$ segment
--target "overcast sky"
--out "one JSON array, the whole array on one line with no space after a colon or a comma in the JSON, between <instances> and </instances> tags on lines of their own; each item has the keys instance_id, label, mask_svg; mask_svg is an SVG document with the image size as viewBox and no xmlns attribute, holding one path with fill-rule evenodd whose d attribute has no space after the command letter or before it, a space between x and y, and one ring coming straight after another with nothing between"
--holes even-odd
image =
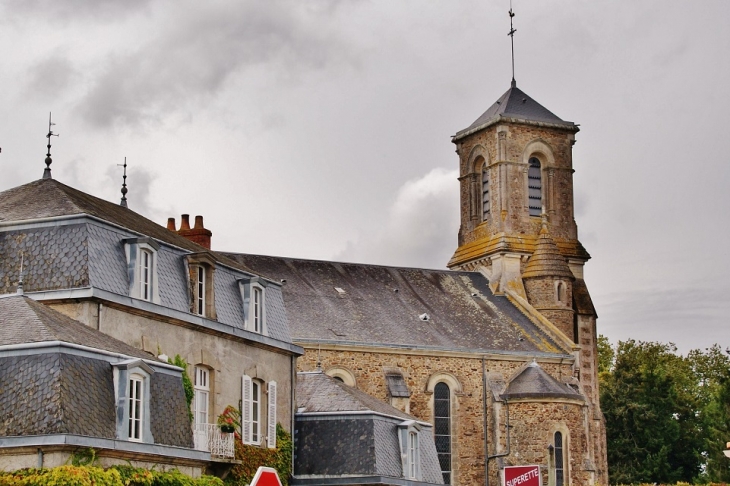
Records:
<instances>
[{"instance_id":1,"label":"overcast sky","mask_svg":"<svg viewBox=\"0 0 730 486\"><path fill-rule=\"evenodd\" d=\"M53 138L53 177L109 201L119 201L122 160L127 157L130 208L164 225L168 216L203 214L217 250L443 269L456 247L458 224L458 160L449 136L469 125L510 87L509 0L256 1L138 0L0 0L0 191L38 179L43 174L48 112L52 111L59 138ZM730 216L730 84L730 4L727 0L671 1L513 0L515 19L516 79L520 88L562 118L582 125L574 149L576 212L580 239L594 258L586 265L586 279L599 315L599 331L614 341L630 338L676 343L682 351L717 343L730 347Z\"/></svg>"}]
</instances>

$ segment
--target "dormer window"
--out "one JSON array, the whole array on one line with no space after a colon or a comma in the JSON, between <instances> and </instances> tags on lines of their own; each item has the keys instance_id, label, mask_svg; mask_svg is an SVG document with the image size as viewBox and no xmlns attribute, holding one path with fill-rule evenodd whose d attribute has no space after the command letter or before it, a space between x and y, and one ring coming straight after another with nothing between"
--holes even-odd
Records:
<instances>
[{"instance_id":1,"label":"dormer window","mask_svg":"<svg viewBox=\"0 0 730 486\"><path fill-rule=\"evenodd\" d=\"M159 295L157 281L157 252L160 248L158 243L154 240L150 238L145 237L143 238L131 238L123 240L128 267L129 289L129 296L154 303L159 303Z\"/></svg>"},{"instance_id":2,"label":"dormer window","mask_svg":"<svg viewBox=\"0 0 730 486\"><path fill-rule=\"evenodd\" d=\"M408 420L398 425L398 433L400 445L403 470L403 477L407 479L420 480L421 476L420 458L419 435L421 427L415 420Z\"/></svg>"},{"instance_id":3,"label":"dormer window","mask_svg":"<svg viewBox=\"0 0 730 486\"><path fill-rule=\"evenodd\" d=\"M121 440L150 443L154 442L150 425L150 380L154 372L142 359L133 359L112 364L114 376L117 416L117 438Z\"/></svg>"},{"instance_id":4,"label":"dormer window","mask_svg":"<svg viewBox=\"0 0 730 486\"><path fill-rule=\"evenodd\" d=\"M196 253L187 256L187 263L189 268L190 282L190 311L194 314L215 320L216 318L214 288L215 259L208 253Z\"/></svg>"},{"instance_id":5,"label":"dormer window","mask_svg":"<svg viewBox=\"0 0 730 486\"><path fill-rule=\"evenodd\" d=\"M241 279L238 281L242 299L244 319L244 327L246 330L260 334L266 334L266 305L265 305L267 281L259 277L254 276Z\"/></svg>"},{"instance_id":6,"label":"dormer window","mask_svg":"<svg viewBox=\"0 0 730 486\"><path fill-rule=\"evenodd\" d=\"M196 285L197 289L195 299L195 312L199 315L205 315L205 267L201 266L196 266Z\"/></svg>"},{"instance_id":7,"label":"dormer window","mask_svg":"<svg viewBox=\"0 0 730 486\"><path fill-rule=\"evenodd\" d=\"M528 194L529 216L540 216L542 212L542 177L541 164L539 159L535 157L531 157L528 162L529 163L528 174Z\"/></svg>"},{"instance_id":8,"label":"dormer window","mask_svg":"<svg viewBox=\"0 0 730 486\"><path fill-rule=\"evenodd\" d=\"M147 249L141 249L139 258L140 266L139 272L140 278L140 298L147 301L151 301L152 277L152 252Z\"/></svg>"}]
</instances>

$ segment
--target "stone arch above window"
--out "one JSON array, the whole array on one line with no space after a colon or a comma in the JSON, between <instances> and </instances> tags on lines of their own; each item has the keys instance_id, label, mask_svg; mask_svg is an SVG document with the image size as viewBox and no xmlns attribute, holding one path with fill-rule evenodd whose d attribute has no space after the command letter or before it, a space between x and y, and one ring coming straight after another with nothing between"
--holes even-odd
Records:
<instances>
[{"instance_id":1,"label":"stone arch above window","mask_svg":"<svg viewBox=\"0 0 730 486\"><path fill-rule=\"evenodd\" d=\"M480 145L475 145L471 150L468 157L466 167L466 171L469 173L479 173L484 166L488 166L490 160L489 153L484 146Z\"/></svg>"},{"instance_id":2,"label":"stone arch above window","mask_svg":"<svg viewBox=\"0 0 730 486\"><path fill-rule=\"evenodd\" d=\"M325 374L341 381L347 385L356 388L356 382L354 374L346 368L342 367L329 367L325 372Z\"/></svg>"},{"instance_id":3,"label":"stone arch above window","mask_svg":"<svg viewBox=\"0 0 730 486\"><path fill-rule=\"evenodd\" d=\"M430 394L434 392L435 386L440 382L446 383L455 395L462 395L462 387L458 379L453 375L449 373L445 372L437 372L430 376L426 386L426 393Z\"/></svg>"}]
</instances>

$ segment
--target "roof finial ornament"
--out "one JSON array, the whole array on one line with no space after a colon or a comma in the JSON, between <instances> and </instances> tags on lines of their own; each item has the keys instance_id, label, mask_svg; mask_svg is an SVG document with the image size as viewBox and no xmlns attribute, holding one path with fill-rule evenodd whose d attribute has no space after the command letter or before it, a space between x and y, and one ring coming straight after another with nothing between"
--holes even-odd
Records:
<instances>
[{"instance_id":1,"label":"roof finial ornament","mask_svg":"<svg viewBox=\"0 0 730 486\"><path fill-rule=\"evenodd\" d=\"M45 161L46 167L43 174L43 179L52 179L50 166L52 162L50 150L51 150L51 137L60 135L52 133L52 126L56 125L52 121L51 114L49 111L49 129L46 138L48 138L47 151L46 157Z\"/></svg>"},{"instance_id":2,"label":"roof finial ornament","mask_svg":"<svg viewBox=\"0 0 730 486\"><path fill-rule=\"evenodd\" d=\"M123 182L121 190L122 196L120 203L120 206L127 208L128 207L126 195L128 191L126 183L126 167L127 169L126 156L124 159L124 164L116 164L123 167Z\"/></svg>"},{"instance_id":3,"label":"roof finial ornament","mask_svg":"<svg viewBox=\"0 0 730 486\"><path fill-rule=\"evenodd\" d=\"M541 229L540 234L544 234L549 233L548 222L548 217L545 210L545 206L543 204L542 208L541 217Z\"/></svg>"},{"instance_id":4,"label":"roof finial ornament","mask_svg":"<svg viewBox=\"0 0 730 486\"><path fill-rule=\"evenodd\" d=\"M321 351L321 344L319 344L318 349L317 356L316 371L321 372L322 372L321 361L321 355L320 357Z\"/></svg>"},{"instance_id":5,"label":"roof finial ornament","mask_svg":"<svg viewBox=\"0 0 730 486\"><path fill-rule=\"evenodd\" d=\"M510 9L508 13L510 18L510 31L507 35L511 37L511 43L512 65L512 76L511 85L513 88L516 87L515 74L514 51L514 35L516 30L513 26L513 19L515 15L512 9L512 4L511 0L510 1Z\"/></svg>"},{"instance_id":6,"label":"roof finial ornament","mask_svg":"<svg viewBox=\"0 0 730 486\"><path fill-rule=\"evenodd\" d=\"M20 270L19 280L17 288L17 294L22 296L24 292L23 287L23 265L24 261L23 258L24 256L22 252L20 253L21 257L21 261Z\"/></svg>"}]
</instances>

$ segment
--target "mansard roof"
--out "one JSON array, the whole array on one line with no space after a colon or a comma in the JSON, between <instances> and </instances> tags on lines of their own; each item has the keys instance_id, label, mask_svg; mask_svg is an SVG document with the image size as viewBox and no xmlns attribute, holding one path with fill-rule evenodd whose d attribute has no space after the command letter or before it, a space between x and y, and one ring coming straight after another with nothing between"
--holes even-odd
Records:
<instances>
[{"instance_id":1,"label":"mansard roof","mask_svg":"<svg viewBox=\"0 0 730 486\"><path fill-rule=\"evenodd\" d=\"M560 126L577 131L578 127L572 122L563 120L529 96L513 84L504 94L467 128L459 131L454 137L455 141L469 134L474 133L502 119L514 119Z\"/></svg>"},{"instance_id":2,"label":"mansard roof","mask_svg":"<svg viewBox=\"0 0 730 486\"><path fill-rule=\"evenodd\" d=\"M0 346L59 341L88 347L120 354L131 357L156 360L152 354L138 349L94 329L26 296L17 294L0 296Z\"/></svg>"},{"instance_id":3,"label":"mansard roof","mask_svg":"<svg viewBox=\"0 0 730 486\"><path fill-rule=\"evenodd\" d=\"M53 179L40 179L35 181L0 192L0 222L20 221L79 215L89 215L191 252L211 252L205 248L193 242L129 209L83 192ZM250 272L250 270L231 260L221 259L221 263Z\"/></svg>"},{"instance_id":4,"label":"mansard roof","mask_svg":"<svg viewBox=\"0 0 730 486\"><path fill-rule=\"evenodd\" d=\"M301 413L334 412L368 412L395 417L405 420L419 420L415 417L407 414L392 406L353 387L347 385L321 372L298 372L297 377L296 392L297 406Z\"/></svg>"},{"instance_id":5,"label":"mansard roof","mask_svg":"<svg viewBox=\"0 0 730 486\"><path fill-rule=\"evenodd\" d=\"M478 272L449 271L308 260L280 257L225 253L231 258L253 269L286 281L282 287L294 341L300 343L335 343L359 346L378 346L443 350L457 352L491 352L503 354L565 354L558 344L504 296L496 296L490 291L487 278Z\"/></svg>"},{"instance_id":6,"label":"mansard roof","mask_svg":"<svg viewBox=\"0 0 730 486\"><path fill-rule=\"evenodd\" d=\"M502 397L509 400L518 399L548 399L561 398L583 400L583 396L576 391L567 384L561 383L541 368L537 362L533 361L515 376L508 384Z\"/></svg>"}]
</instances>

